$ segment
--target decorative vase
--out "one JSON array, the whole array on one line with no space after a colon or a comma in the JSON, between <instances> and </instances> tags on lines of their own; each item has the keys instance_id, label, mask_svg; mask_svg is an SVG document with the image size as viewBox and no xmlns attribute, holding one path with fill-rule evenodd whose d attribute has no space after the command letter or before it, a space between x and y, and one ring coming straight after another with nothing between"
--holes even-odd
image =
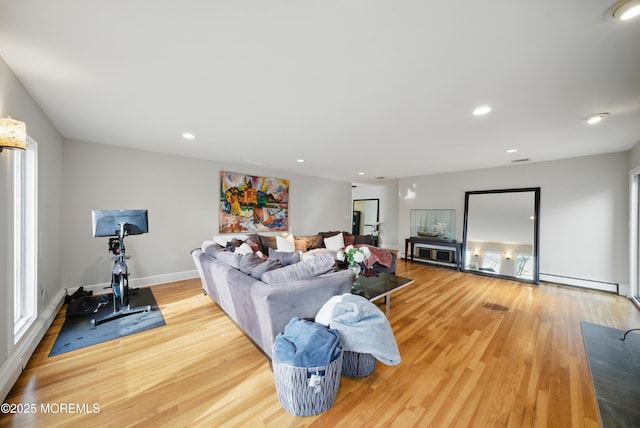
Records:
<instances>
[{"instance_id":1,"label":"decorative vase","mask_svg":"<svg viewBox=\"0 0 640 428\"><path fill-rule=\"evenodd\" d=\"M354 279L352 288L352 292L360 289L359 277L361 270L361 268L359 264L354 262L349 265L349 267L352 271L354 274Z\"/></svg>"}]
</instances>

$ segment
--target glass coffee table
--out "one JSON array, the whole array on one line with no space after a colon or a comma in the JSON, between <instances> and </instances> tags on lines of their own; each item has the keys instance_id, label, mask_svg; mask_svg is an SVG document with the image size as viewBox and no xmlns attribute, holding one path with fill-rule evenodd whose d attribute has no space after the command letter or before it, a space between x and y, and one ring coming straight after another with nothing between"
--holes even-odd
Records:
<instances>
[{"instance_id":1,"label":"glass coffee table","mask_svg":"<svg viewBox=\"0 0 640 428\"><path fill-rule=\"evenodd\" d=\"M373 301L384 297L386 306L386 314L389 315L390 311L390 296L392 292L399 290L413 283L412 279L402 277L387 273L378 273L377 275L371 276L367 276L361 275L359 278L359 286L355 285L351 292L353 294L360 295L373 302Z\"/></svg>"}]
</instances>

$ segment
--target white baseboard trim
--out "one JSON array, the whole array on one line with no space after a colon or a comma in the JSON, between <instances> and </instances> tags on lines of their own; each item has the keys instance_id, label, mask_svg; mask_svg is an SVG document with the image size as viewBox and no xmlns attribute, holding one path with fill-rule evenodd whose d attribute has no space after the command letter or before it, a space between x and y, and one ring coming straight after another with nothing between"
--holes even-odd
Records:
<instances>
[{"instance_id":1,"label":"white baseboard trim","mask_svg":"<svg viewBox=\"0 0 640 428\"><path fill-rule=\"evenodd\" d=\"M146 287L178 281L196 278L200 277L197 270L191 270L187 271L171 273L139 278L129 278L129 285L131 288ZM96 294L100 294L109 293L111 284L109 283L96 284L83 286L83 290L92 291ZM69 294L71 294L78 288L69 288Z\"/></svg>"},{"instance_id":2,"label":"white baseboard trim","mask_svg":"<svg viewBox=\"0 0 640 428\"><path fill-rule=\"evenodd\" d=\"M31 357L36 348L42 339L58 313L64 302L65 289L59 291L45 309L30 327L0 367L0 397L4 400L8 394Z\"/></svg>"},{"instance_id":3,"label":"white baseboard trim","mask_svg":"<svg viewBox=\"0 0 640 428\"><path fill-rule=\"evenodd\" d=\"M617 283L608 282L560 275L544 273L540 273L540 280L546 282L583 288L602 291L611 292L616 294L620 294L620 285Z\"/></svg>"}]
</instances>

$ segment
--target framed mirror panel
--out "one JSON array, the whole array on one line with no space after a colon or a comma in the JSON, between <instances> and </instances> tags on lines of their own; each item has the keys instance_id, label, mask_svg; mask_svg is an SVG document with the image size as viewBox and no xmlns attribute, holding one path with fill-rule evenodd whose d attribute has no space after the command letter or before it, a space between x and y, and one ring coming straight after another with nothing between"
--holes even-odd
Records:
<instances>
[{"instance_id":1,"label":"framed mirror panel","mask_svg":"<svg viewBox=\"0 0 640 428\"><path fill-rule=\"evenodd\" d=\"M374 226L376 226L379 221L379 199L353 199L353 211L352 234L357 235L370 235Z\"/></svg>"},{"instance_id":2,"label":"framed mirror panel","mask_svg":"<svg viewBox=\"0 0 640 428\"><path fill-rule=\"evenodd\" d=\"M539 283L539 219L540 187L465 192L465 202L463 236L463 258L462 269L467 272L516 280L535 284Z\"/></svg>"}]
</instances>

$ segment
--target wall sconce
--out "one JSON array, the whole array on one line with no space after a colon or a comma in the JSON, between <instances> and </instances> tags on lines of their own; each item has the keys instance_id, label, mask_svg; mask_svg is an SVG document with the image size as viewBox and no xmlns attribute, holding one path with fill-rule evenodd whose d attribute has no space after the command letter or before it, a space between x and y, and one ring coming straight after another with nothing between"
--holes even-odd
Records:
<instances>
[{"instance_id":1,"label":"wall sconce","mask_svg":"<svg viewBox=\"0 0 640 428\"><path fill-rule=\"evenodd\" d=\"M0 152L5 148L21 149L26 150L26 127L25 123L11 118L10 116L6 118L0 118Z\"/></svg>"},{"instance_id":2,"label":"wall sconce","mask_svg":"<svg viewBox=\"0 0 640 428\"><path fill-rule=\"evenodd\" d=\"M513 255L509 252L504 254L506 255L504 256L505 260L511 260L512 256Z\"/></svg>"}]
</instances>

